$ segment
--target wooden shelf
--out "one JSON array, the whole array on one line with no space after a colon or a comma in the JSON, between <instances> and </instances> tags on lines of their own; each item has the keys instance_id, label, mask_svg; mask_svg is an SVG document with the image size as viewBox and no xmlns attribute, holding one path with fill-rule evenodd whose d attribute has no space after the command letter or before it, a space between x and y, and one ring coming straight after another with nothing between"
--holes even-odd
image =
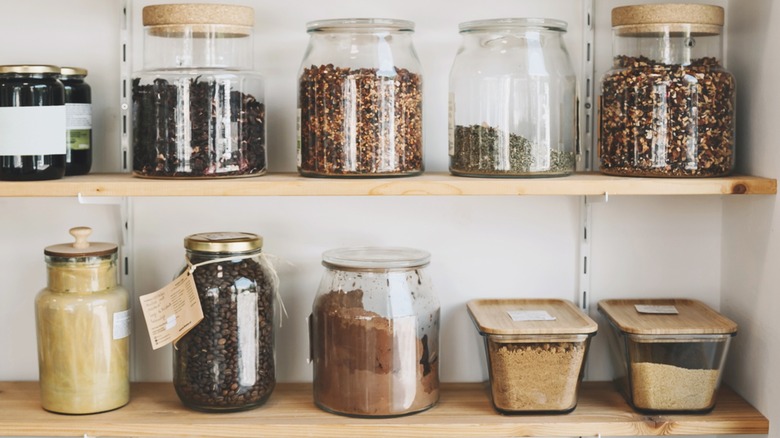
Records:
<instances>
[{"instance_id":1,"label":"wooden shelf","mask_svg":"<svg viewBox=\"0 0 780 438\"><path fill-rule=\"evenodd\" d=\"M292 437L297 436L324 437L360 437L379 436L430 437L587 436L679 435L768 434L769 421L730 388L722 388L715 410L705 415L643 415L634 412L614 389L611 382L583 382L578 408L570 414L541 416L537 415L506 416L497 414L491 406L485 385L477 383L444 384L442 388L440 404L428 411L404 417L388 419L356 419L326 413L312 405L311 384L279 384L267 403L259 408L246 412L223 414L203 414L183 408L170 383L133 383L131 404L112 412L82 416L60 415L46 412L40 408L38 384L33 382L0 382L0 434L26 436L128 436Z\"/></svg>"},{"instance_id":2,"label":"wooden shelf","mask_svg":"<svg viewBox=\"0 0 780 438\"><path fill-rule=\"evenodd\" d=\"M443 173L427 173L423 176L395 178L306 178L293 174L271 174L250 178L201 180L169 180L137 178L127 174L97 174L69 177L59 180L28 182L0 182L0 197L37 197L108 196L154 197L159 196L393 196L426 195L446 196L461 195L617 195L696 195L777 194L777 180L752 176L734 176L722 178L672 179L612 177L594 173L579 173L568 177L519 179L458 177Z\"/></svg>"}]
</instances>

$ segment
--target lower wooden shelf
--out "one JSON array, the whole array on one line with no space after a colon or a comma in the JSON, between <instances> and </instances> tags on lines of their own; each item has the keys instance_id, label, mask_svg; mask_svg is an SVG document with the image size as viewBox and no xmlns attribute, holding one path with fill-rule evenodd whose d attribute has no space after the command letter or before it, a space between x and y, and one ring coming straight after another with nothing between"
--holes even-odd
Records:
<instances>
[{"instance_id":1,"label":"lower wooden shelf","mask_svg":"<svg viewBox=\"0 0 780 438\"><path fill-rule=\"evenodd\" d=\"M565 415L536 415L506 416L497 414L491 406L486 386L478 383L442 384L440 404L424 413L391 419L356 419L326 413L315 407L312 401L311 384L279 384L266 404L254 410L227 414L208 414L191 411L181 405L170 383L133 383L130 404L118 410L101 414L78 416L59 415L47 412L40 408L38 383L33 382L0 382L0 435L25 436L159 436L260 437L371 437L378 436L429 437L592 436L761 434L768 434L769 422L765 417L730 388L721 388L716 408L707 415L646 415L635 413L615 390L611 382L583 382L577 410Z\"/></svg>"}]
</instances>

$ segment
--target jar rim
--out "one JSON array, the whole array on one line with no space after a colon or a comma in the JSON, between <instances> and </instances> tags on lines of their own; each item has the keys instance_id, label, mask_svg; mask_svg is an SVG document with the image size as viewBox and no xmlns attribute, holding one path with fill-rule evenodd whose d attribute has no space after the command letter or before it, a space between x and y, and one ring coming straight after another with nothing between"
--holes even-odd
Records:
<instances>
[{"instance_id":1,"label":"jar rim","mask_svg":"<svg viewBox=\"0 0 780 438\"><path fill-rule=\"evenodd\" d=\"M51 65L23 65L0 65L0 74L59 74L61 70L59 66Z\"/></svg>"},{"instance_id":2,"label":"jar rim","mask_svg":"<svg viewBox=\"0 0 780 438\"><path fill-rule=\"evenodd\" d=\"M87 69L78 67L61 67L60 72L61 75L70 77L79 76L85 77L88 73Z\"/></svg>"},{"instance_id":3,"label":"jar rim","mask_svg":"<svg viewBox=\"0 0 780 438\"><path fill-rule=\"evenodd\" d=\"M252 233L240 232L208 232L189 235L184 240L184 245L187 250L198 252L213 253L240 253L261 250L263 245L263 240L262 236Z\"/></svg>"},{"instance_id":4,"label":"jar rim","mask_svg":"<svg viewBox=\"0 0 780 438\"><path fill-rule=\"evenodd\" d=\"M414 22L408 20L381 18L342 18L338 19L331 19L311 21L306 24L307 32L336 31L378 31L382 30L386 31L413 32L415 27Z\"/></svg>"},{"instance_id":5,"label":"jar rim","mask_svg":"<svg viewBox=\"0 0 780 438\"><path fill-rule=\"evenodd\" d=\"M325 251L322 256L322 264L327 267L332 268L362 269L371 270L385 270L418 268L428 265L430 261L430 253L422 250L404 247L344 247Z\"/></svg>"},{"instance_id":6,"label":"jar rim","mask_svg":"<svg viewBox=\"0 0 780 438\"><path fill-rule=\"evenodd\" d=\"M524 18L510 18L488 19L464 22L459 24L459 30L461 33L466 32L490 30L506 30L524 28L534 28L562 32L566 32L568 27L568 23L562 20L543 18L528 17Z\"/></svg>"}]
</instances>

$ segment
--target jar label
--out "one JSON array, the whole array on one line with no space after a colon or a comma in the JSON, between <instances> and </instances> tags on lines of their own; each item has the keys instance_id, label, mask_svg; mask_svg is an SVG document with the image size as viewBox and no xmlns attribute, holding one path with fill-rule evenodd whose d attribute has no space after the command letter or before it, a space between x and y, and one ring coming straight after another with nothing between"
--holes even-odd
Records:
<instances>
[{"instance_id":1,"label":"jar label","mask_svg":"<svg viewBox=\"0 0 780 438\"><path fill-rule=\"evenodd\" d=\"M542 310L515 310L513 311L509 311L507 312L513 321L554 321L557 319L546 311Z\"/></svg>"},{"instance_id":2,"label":"jar label","mask_svg":"<svg viewBox=\"0 0 780 438\"><path fill-rule=\"evenodd\" d=\"M66 113L64 104L58 106L1 107L0 108L0 156L37 155L65 155L67 150L66 133Z\"/></svg>"},{"instance_id":3,"label":"jar label","mask_svg":"<svg viewBox=\"0 0 780 438\"><path fill-rule=\"evenodd\" d=\"M193 275L187 270L160 290L144 295L140 297L141 307L143 312L152 346L155 350L177 340L198 324L204 318Z\"/></svg>"},{"instance_id":4,"label":"jar label","mask_svg":"<svg viewBox=\"0 0 780 438\"><path fill-rule=\"evenodd\" d=\"M92 129L92 108L91 104L73 104L69 103L65 105L66 115L66 126L68 130L79 129Z\"/></svg>"},{"instance_id":5,"label":"jar label","mask_svg":"<svg viewBox=\"0 0 780 438\"><path fill-rule=\"evenodd\" d=\"M301 153L302 145L302 139L301 116L301 110L302 109L298 108L297 115L297 158L296 156L297 163L297 167L300 168L302 164L302 157Z\"/></svg>"},{"instance_id":6,"label":"jar label","mask_svg":"<svg viewBox=\"0 0 780 438\"><path fill-rule=\"evenodd\" d=\"M113 315L113 339L118 340L126 338L131 334L131 313L129 309L124 311L116 312Z\"/></svg>"},{"instance_id":7,"label":"jar label","mask_svg":"<svg viewBox=\"0 0 780 438\"><path fill-rule=\"evenodd\" d=\"M455 97L454 93L449 93L448 118L448 132L449 156L454 156L455 154Z\"/></svg>"}]
</instances>

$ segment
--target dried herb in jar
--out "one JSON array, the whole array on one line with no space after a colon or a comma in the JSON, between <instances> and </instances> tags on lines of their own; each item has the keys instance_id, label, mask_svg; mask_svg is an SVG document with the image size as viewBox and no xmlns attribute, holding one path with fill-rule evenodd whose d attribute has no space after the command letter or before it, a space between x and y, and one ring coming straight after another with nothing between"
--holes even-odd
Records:
<instances>
[{"instance_id":1,"label":"dried herb in jar","mask_svg":"<svg viewBox=\"0 0 780 438\"><path fill-rule=\"evenodd\" d=\"M299 81L299 102L300 118L299 169L301 174L311 176L373 176L410 175L422 172L422 77L403 68L395 68L388 73L371 68L349 69L327 64L304 69Z\"/></svg>"}]
</instances>

